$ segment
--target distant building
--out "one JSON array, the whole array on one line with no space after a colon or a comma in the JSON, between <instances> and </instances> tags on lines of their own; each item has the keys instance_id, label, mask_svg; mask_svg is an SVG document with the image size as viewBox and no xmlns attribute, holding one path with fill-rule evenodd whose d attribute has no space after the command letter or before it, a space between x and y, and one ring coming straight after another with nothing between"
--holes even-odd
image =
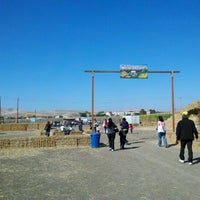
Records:
<instances>
[{"instance_id":1,"label":"distant building","mask_svg":"<svg viewBox=\"0 0 200 200\"><path fill-rule=\"evenodd\" d=\"M147 112L146 110L146 114L149 115L152 113L148 110Z\"/></svg>"},{"instance_id":2,"label":"distant building","mask_svg":"<svg viewBox=\"0 0 200 200\"><path fill-rule=\"evenodd\" d=\"M105 115L111 117L111 112L106 112Z\"/></svg>"},{"instance_id":3,"label":"distant building","mask_svg":"<svg viewBox=\"0 0 200 200\"><path fill-rule=\"evenodd\" d=\"M132 111L114 111L111 113L115 116L119 116L130 115L140 114L139 113L138 111L134 111L130 110Z\"/></svg>"}]
</instances>

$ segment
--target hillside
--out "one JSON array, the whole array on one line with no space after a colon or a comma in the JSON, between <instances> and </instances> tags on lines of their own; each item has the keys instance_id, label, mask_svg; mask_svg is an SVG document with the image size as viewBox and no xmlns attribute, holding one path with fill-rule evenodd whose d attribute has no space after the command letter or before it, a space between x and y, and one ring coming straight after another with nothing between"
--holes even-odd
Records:
<instances>
[{"instance_id":1,"label":"hillside","mask_svg":"<svg viewBox=\"0 0 200 200\"><path fill-rule=\"evenodd\" d=\"M188 106L181 110L181 112L175 113L175 125L177 125L178 121L180 121L182 117L181 113L184 111L188 111L189 117L191 119L195 122L195 124L199 132L200 128L200 101L196 101L198 102L193 102L193 103L188 105ZM172 131L172 117L171 116L166 122L165 121L167 130L168 130Z\"/></svg>"},{"instance_id":2,"label":"hillside","mask_svg":"<svg viewBox=\"0 0 200 200\"><path fill-rule=\"evenodd\" d=\"M66 116L78 116L79 114L79 112L84 112L80 110L58 110L38 111L34 112L36 111L27 111L19 110L18 113L19 116L26 116L28 114L35 114L35 112L37 116L55 116L59 115ZM8 108L2 108L1 115L5 117L7 117L16 116L17 112L17 110L16 109Z\"/></svg>"}]
</instances>

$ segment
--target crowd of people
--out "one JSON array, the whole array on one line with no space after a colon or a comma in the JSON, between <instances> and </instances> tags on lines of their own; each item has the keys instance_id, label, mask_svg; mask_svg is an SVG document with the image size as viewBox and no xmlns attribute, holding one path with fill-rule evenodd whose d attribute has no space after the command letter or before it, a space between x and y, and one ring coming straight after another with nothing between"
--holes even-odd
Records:
<instances>
[{"instance_id":1,"label":"crowd of people","mask_svg":"<svg viewBox=\"0 0 200 200\"><path fill-rule=\"evenodd\" d=\"M176 132L176 144L180 141L180 145L179 162L181 163L185 163L185 148L187 145L188 155L188 161L189 165L193 165L193 152L192 147L193 141L194 139L198 140L198 132L196 127L194 121L188 118L188 112L184 111L182 114L182 119L177 123ZM124 149L125 148L125 144L129 143L128 142L126 138L127 134L130 130L131 134L133 132L134 126L126 121L126 118L122 118L122 120L119 125L119 130L117 126L113 121L112 118L109 118L104 120L102 125L104 129L104 132L107 133L109 150L113 151L115 150L114 146L116 133L119 132L120 140L120 149ZM166 136L166 129L165 122L162 116L158 116L158 118L156 130L158 140L157 147L161 147L163 142L164 147L167 148L169 147Z\"/></svg>"},{"instance_id":2,"label":"crowd of people","mask_svg":"<svg viewBox=\"0 0 200 200\"><path fill-rule=\"evenodd\" d=\"M185 148L187 145L188 155L188 162L191 166L193 163L193 152L192 147L193 141L194 139L198 140L198 132L195 125L193 121L188 118L188 111L187 113L186 111L182 113L182 119L177 123L176 132L176 142L180 141L180 145L179 162L184 163L185 163ZM115 141L116 135L118 132L120 139L120 149L125 149L125 145L128 143L127 136L128 132L133 133L134 128L133 124L129 124L124 116L119 124L119 128L113 121L112 118L104 119L102 125L104 133L107 135L108 141L108 147L110 151L115 151ZM161 147L163 142L164 147L167 148L169 147L166 136L166 129L165 122L162 116L158 116L158 118L156 130L158 141L156 146ZM72 126L71 122L70 125L67 121L61 125L60 129L67 135L69 135L72 129L73 124ZM95 119L94 118L93 125L91 122L90 127L90 129L94 128L94 132L99 133L100 135L101 131L100 126L101 128L100 122ZM50 136L50 131L52 126L52 122L48 121L45 127L46 133L45 135L48 137ZM79 131L83 131L83 122L80 117L77 123Z\"/></svg>"},{"instance_id":3,"label":"crowd of people","mask_svg":"<svg viewBox=\"0 0 200 200\"><path fill-rule=\"evenodd\" d=\"M60 127L60 131L64 133L65 135L69 135L71 131L72 131L74 126L76 127L78 124L78 129L79 131L83 131L83 122L80 117L78 121L68 120L66 120L61 123L49 121L47 122L44 129L45 131L45 136L49 137L50 135L50 131L56 124L56 127Z\"/></svg>"},{"instance_id":4,"label":"crowd of people","mask_svg":"<svg viewBox=\"0 0 200 200\"><path fill-rule=\"evenodd\" d=\"M124 149L126 143L127 145L128 141L126 138L127 135L130 129L131 134L133 132L134 126L126 121L126 118L123 117L122 120L119 125L119 129L117 126L113 121L112 118L109 118L104 120L102 125L104 129L104 133L107 134L109 147L109 150L113 151L115 150L114 145L114 144L116 133L119 133L120 141L120 149Z\"/></svg>"}]
</instances>

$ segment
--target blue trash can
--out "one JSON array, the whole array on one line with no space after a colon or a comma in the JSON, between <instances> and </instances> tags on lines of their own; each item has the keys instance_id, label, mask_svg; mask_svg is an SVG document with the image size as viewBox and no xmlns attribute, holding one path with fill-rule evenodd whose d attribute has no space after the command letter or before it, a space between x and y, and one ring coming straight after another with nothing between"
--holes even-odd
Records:
<instances>
[{"instance_id":1,"label":"blue trash can","mask_svg":"<svg viewBox=\"0 0 200 200\"><path fill-rule=\"evenodd\" d=\"M93 134L92 132L90 136L91 138L91 147L94 148L98 148L99 147L100 139L100 134L95 132L93 132Z\"/></svg>"}]
</instances>

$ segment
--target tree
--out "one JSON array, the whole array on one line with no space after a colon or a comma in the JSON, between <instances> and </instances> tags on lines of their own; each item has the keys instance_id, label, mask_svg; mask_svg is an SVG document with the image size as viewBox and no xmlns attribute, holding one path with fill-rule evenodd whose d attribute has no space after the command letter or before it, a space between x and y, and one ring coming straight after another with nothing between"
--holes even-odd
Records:
<instances>
[{"instance_id":1,"label":"tree","mask_svg":"<svg viewBox=\"0 0 200 200\"><path fill-rule=\"evenodd\" d=\"M87 117L91 116L91 113L87 111L83 112L79 112L80 117Z\"/></svg>"},{"instance_id":2,"label":"tree","mask_svg":"<svg viewBox=\"0 0 200 200\"><path fill-rule=\"evenodd\" d=\"M140 110L140 115L142 115L146 114L146 111L143 109Z\"/></svg>"},{"instance_id":3,"label":"tree","mask_svg":"<svg viewBox=\"0 0 200 200\"><path fill-rule=\"evenodd\" d=\"M101 111L97 113L96 116L105 116L105 112L103 111Z\"/></svg>"},{"instance_id":4,"label":"tree","mask_svg":"<svg viewBox=\"0 0 200 200\"><path fill-rule=\"evenodd\" d=\"M87 117L87 113L85 112L79 112L80 117Z\"/></svg>"},{"instance_id":5,"label":"tree","mask_svg":"<svg viewBox=\"0 0 200 200\"><path fill-rule=\"evenodd\" d=\"M153 109L148 110L150 111L150 114L155 114L157 112Z\"/></svg>"}]
</instances>

